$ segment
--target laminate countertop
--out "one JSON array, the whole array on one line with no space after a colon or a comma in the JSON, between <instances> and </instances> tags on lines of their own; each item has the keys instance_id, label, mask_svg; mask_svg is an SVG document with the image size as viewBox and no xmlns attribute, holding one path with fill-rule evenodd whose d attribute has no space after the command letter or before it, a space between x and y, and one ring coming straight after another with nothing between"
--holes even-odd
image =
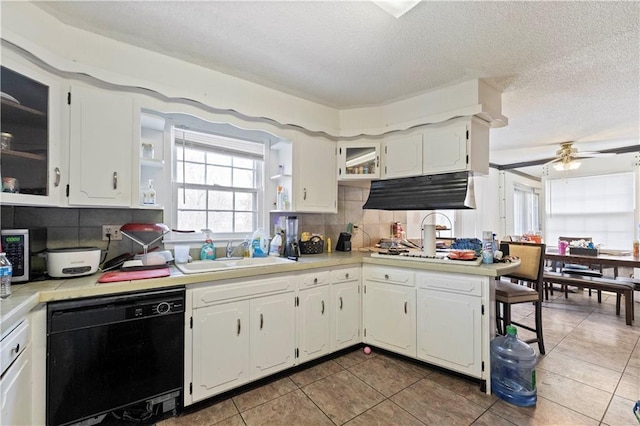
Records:
<instances>
[{"instance_id":1,"label":"laminate countertop","mask_svg":"<svg viewBox=\"0 0 640 426\"><path fill-rule=\"evenodd\" d=\"M509 272L516 268L519 263L504 263L469 265L460 262L454 263L435 263L401 260L390 258L371 257L369 252L338 252L301 256L298 262L260 266L256 267L185 275L173 266L170 267L171 275L167 277L109 283L97 283L102 274L98 272L89 276L64 279L52 279L12 285L12 296L0 301L0 335L1 337L34 308L41 303L87 297L93 297L111 294L174 287L271 274L297 272L319 268L327 268L353 265L372 264L444 272L468 274L495 277Z\"/></svg>"}]
</instances>

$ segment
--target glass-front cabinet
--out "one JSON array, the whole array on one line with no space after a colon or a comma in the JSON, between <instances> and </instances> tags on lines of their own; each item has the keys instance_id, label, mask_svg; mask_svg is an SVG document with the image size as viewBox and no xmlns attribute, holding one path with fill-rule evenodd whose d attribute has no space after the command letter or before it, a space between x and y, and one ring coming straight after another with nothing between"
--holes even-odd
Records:
<instances>
[{"instance_id":1,"label":"glass-front cabinet","mask_svg":"<svg viewBox=\"0 0 640 426\"><path fill-rule=\"evenodd\" d=\"M380 177L380 142L338 142L338 180L347 180L370 179Z\"/></svg>"},{"instance_id":2,"label":"glass-front cabinet","mask_svg":"<svg viewBox=\"0 0 640 426\"><path fill-rule=\"evenodd\" d=\"M0 119L1 135L0 158L2 181L2 204L57 205L60 199L61 173L59 164L60 108L55 104L60 96L59 85L45 76L32 73L26 74L2 65L1 70L1 98Z\"/></svg>"}]
</instances>

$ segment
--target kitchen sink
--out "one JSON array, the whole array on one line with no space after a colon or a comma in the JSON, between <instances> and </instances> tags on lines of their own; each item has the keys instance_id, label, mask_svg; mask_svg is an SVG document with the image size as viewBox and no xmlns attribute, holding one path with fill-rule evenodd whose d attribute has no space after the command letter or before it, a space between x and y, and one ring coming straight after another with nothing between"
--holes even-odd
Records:
<instances>
[{"instance_id":1,"label":"kitchen sink","mask_svg":"<svg viewBox=\"0 0 640 426\"><path fill-rule=\"evenodd\" d=\"M272 265L281 264L289 264L295 261L280 257L270 256L269 257L249 258L221 258L214 260L197 260L190 263L181 263L175 265L183 274L192 274L210 272L222 271Z\"/></svg>"}]
</instances>

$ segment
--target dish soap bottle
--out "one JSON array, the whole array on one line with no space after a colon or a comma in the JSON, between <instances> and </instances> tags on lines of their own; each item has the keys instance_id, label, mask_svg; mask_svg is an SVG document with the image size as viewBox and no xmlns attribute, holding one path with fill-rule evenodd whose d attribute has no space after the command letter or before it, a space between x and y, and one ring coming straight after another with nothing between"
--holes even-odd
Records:
<instances>
[{"instance_id":1,"label":"dish soap bottle","mask_svg":"<svg viewBox=\"0 0 640 426\"><path fill-rule=\"evenodd\" d=\"M205 234L205 241L201 249L200 258L202 260L216 260L215 247L211 237L212 230L208 229L204 229L202 230Z\"/></svg>"}]
</instances>

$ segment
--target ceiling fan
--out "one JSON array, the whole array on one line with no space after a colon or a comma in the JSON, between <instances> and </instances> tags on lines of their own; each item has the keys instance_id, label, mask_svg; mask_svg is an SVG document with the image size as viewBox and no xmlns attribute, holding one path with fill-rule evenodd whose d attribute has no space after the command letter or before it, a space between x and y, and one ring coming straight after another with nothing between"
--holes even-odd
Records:
<instances>
[{"instance_id":1,"label":"ceiling fan","mask_svg":"<svg viewBox=\"0 0 640 426\"><path fill-rule=\"evenodd\" d=\"M583 158L606 157L616 155L613 153L591 152L582 151L580 153L577 148L573 147L573 142L566 142L561 144L561 148L556 151L556 158L555 158L546 164L552 164L555 169L559 171L563 171L574 170L580 167L581 161L576 161Z\"/></svg>"}]
</instances>

